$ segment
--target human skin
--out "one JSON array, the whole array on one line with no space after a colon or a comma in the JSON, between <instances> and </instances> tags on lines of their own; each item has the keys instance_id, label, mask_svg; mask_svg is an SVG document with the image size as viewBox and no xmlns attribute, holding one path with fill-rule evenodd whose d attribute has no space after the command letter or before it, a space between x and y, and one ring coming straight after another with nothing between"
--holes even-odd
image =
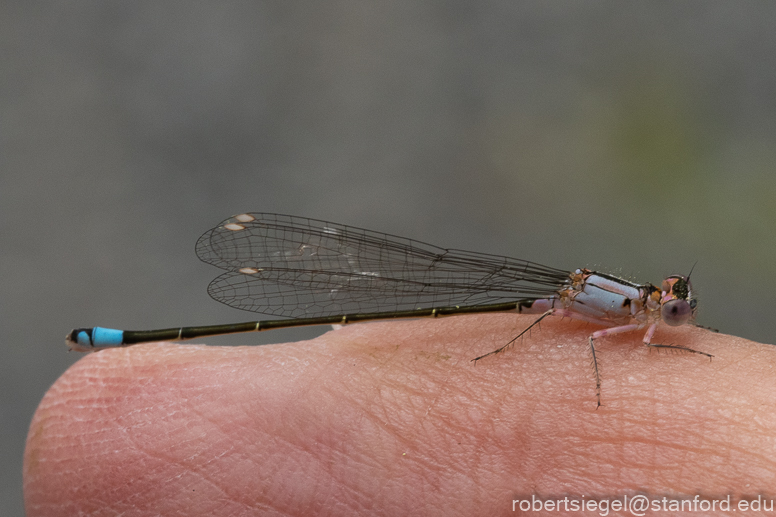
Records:
<instances>
[{"instance_id":1,"label":"human skin","mask_svg":"<svg viewBox=\"0 0 776 517\"><path fill-rule=\"evenodd\" d=\"M640 344L644 331L601 338L596 347L602 382L602 407L596 408L595 385L587 336L599 327L560 318L548 318L507 352L473 363L471 359L503 345L535 319L532 315L491 314L349 325L310 341L255 347L216 347L167 343L130 346L86 355L63 374L44 397L31 423L24 460L24 492L27 515L377 515L495 515L512 513L513 500L528 498L620 498L637 494L660 498L749 498L776 495L776 348L689 326L673 328L662 325L652 341L683 346L712 354L714 359L690 353L651 349Z\"/></svg>"}]
</instances>

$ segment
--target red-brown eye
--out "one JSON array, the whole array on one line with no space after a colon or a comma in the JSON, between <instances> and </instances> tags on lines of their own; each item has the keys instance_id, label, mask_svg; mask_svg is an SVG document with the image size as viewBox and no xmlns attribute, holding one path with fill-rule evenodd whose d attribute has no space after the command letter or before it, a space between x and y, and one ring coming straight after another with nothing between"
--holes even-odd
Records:
<instances>
[{"instance_id":1,"label":"red-brown eye","mask_svg":"<svg viewBox=\"0 0 776 517\"><path fill-rule=\"evenodd\" d=\"M684 324L692 317L692 309L690 304L685 300L676 299L667 302L662 305L661 312L662 321L671 326L679 326Z\"/></svg>"}]
</instances>

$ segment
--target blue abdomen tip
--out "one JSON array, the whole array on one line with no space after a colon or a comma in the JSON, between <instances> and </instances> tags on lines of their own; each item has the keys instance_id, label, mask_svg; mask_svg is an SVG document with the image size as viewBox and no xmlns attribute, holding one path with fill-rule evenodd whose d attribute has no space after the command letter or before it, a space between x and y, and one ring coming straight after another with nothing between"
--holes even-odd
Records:
<instances>
[{"instance_id":1,"label":"blue abdomen tip","mask_svg":"<svg viewBox=\"0 0 776 517\"><path fill-rule=\"evenodd\" d=\"M92 345L96 348L103 347L113 347L123 345L123 337L124 331L99 327L94 327L91 338ZM79 343L81 338L79 334Z\"/></svg>"}]
</instances>

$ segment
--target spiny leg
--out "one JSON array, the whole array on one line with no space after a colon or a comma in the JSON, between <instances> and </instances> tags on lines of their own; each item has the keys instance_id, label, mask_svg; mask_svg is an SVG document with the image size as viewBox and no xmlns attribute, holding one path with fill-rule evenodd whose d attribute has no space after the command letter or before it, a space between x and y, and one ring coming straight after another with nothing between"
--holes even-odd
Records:
<instances>
[{"instance_id":1,"label":"spiny leg","mask_svg":"<svg viewBox=\"0 0 776 517\"><path fill-rule=\"evenodd\" d=\"M592 334L589 338L589 343L592 355L596 384L596 391L597 405L596 409L601 406L601 387L600 376L597 362L596 353L594 345L594 340Z\"/></svg>"},{"instance_id":2,"label":"spiny leg","mask_svg":"<svg viewBox=\"0 0 776 517\"><path fill-rule=\"evenodd\" d=\"M654 335L657 326L656 324L652 324L647 331L643 339L644 344L649 347L661 349L668 349L679 350L693 353L706 356L711 359L713 355L685 347L677 345L671 345L655 344L651 343L652 338Z\"/></svg>"},{"instance_id":3,"label":"spiny leg","mask_svg":"<svg viewBox=\"0 0 776 517\"><path fill-rule=\"evenodd\" d=\"M588 338L593 360L593 366L596 383L596 392L597 404L596 409L601 406L601 383L600 376L594 344L594 340L606 336L614 334L630 332L639 328L639 324L632 324L616 327L603 329L595 332Z\"/></svg>"},{"instance_id":4,"label":"spiny leg","mask_svg":"<svg viewBox=\"0 0 776 517\"><path fill-rule=\"evenodd\" d=\"M711 327L701 325L694 323L692 323L692 325L698 328L699 328L711 331L717 333L719 332L719 330Z\"/></svg>"},{"instance_id":5,"label":"spiny leg","mask_svg":"<svg viewBox=\"0 0 776 517\"><path fill-rule=\"evenodd\" d=\"M518 339L524 335L545 318L551 315L556 312L556 309L550 309L545 312L530 325L514 338L501 347L493 351L487 353L481 356L472 359L472 361L476 363L478 361L486 357L497 354L504 351L512 345Z\"/></svg>"},{"instance_id":6,"label":"spiny leg","mask_svg":"<svg viewBox=\"0 0 776 517\"><path fill-rule=\"evenodd\" d=\"M600 378L593 341L598 338L614 334L629 332L636 330L642 326L636 324L632 324L611 328L603 329L592 334L589 341L593 358L593 364L596 382L597 407L601 407L600 385L601 387ZM711 359L713 355L685 347L676 345L672 345L654 344L650 342L657 328L657 324L653 323L649 327L643 339L643 343L647 346L655 348L671 349L694 353L706 356Z\"/></svg>"},{"instance_id":7,"label":"spiny leg","mask_svg":"<svg viewBox=\"0 0 776 517\"><path fill-rule=\"evenodd\" d=\"M647 343L645 342L644 344L649 347L655 348L666 349L670 349L684 351L706 356L711 360L714 356L705 352L700 351L677 345L670 345Z\"/></svg>"}]
</instances>

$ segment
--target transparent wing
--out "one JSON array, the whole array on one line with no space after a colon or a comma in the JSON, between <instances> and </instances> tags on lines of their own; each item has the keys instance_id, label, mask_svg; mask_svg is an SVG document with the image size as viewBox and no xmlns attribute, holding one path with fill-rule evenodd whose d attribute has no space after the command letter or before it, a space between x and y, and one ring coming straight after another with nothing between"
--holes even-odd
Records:
<instances>
[{"instance_id":1,"label":"transparent wing","mask_svg":"<svg viewBox=\"0 0 776 517\"><path fill-rule=\"evenodd\" d=\"M553 296L569 279L569 272L518 259L458 250L449 250L412 240L363 229L301 217L275 214L249 213L227 219L201 236L195 247L199 259L227 271L209 284L208 292L215 300L242 310L296 318L359 313L386 312L424 308L480 305Z\"/></svg>"}]
</instances>

